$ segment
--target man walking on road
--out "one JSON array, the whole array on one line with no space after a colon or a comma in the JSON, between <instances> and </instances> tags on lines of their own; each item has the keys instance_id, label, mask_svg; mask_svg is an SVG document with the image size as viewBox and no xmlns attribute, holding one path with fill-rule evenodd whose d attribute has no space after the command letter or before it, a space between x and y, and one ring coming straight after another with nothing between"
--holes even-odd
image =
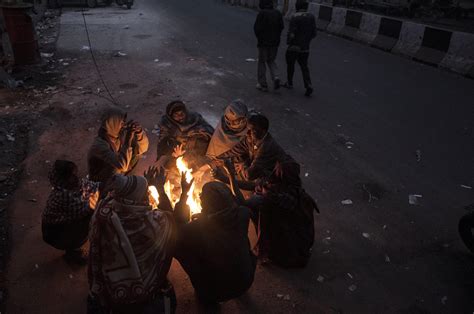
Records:
<instances>
[{"instance_id":1,"label":"man walking on road","mask_svg":"<svg viewBox=\"0 0 474 314\"><path fill-rule=\"evenodd\" d=\"M280 11L274 9L273 0L260 0L259 6L260 10L254 25L254 31L258 41L258 80L257 89L264 91L268 91L268 87L266 77L266 67L268 66L274 86L274 90L280 88L280 80L277 73L277 66L275 62L280 42L281 34L284 27L283 17Z\"/></svg>"},{"instance_id":2,"label":"man walking on road","mask_svg":"<svg viewBox=\"0 0 474 314\"><path fill-rule=\"evenodd\" d=\"M306 90L305 96L311 96L313 90L308 66L309 50L311 40L316 37L316 23L314 15L307 12L309 4L306 0L297 0L296 5L296 13L291 17L288 33L287 42L288 46L286 54L287 70L287 76L288 80L284 87L291 89L293 88L293 79L296 61L300 65Z\"/></svg>"}]
</instances>

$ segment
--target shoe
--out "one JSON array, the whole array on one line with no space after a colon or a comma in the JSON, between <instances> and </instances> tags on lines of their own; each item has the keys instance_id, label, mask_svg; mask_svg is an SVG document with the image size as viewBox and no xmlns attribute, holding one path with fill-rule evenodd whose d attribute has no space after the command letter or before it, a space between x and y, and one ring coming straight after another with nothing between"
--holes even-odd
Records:
<instances>
[{"instance_id":1,"label":"shoe","mask_svg":"<svg viewBox=\"0 0 474 314\"><path fill-rule=\"evenodd\" d=\"M68 263L80 265L86 265L88 261L88 255L84 253L81 249L77 249L75 250L67 250L64 255L63 257Z\"/></svg>"},{"instance_id":2,"label":"shoe","mask_svg":"<svg viewBox=\"0 0 474 314\"><path fill-rule=\"evenodd\" d=\"M289 89L293 89L293 84L292 84L288 82L287 82L283 84L283 87Z\"/></svg>"},{"instance_id":3,"label":"shoe","mask_svg":"<svg viewBox=\"0 0 474 314\"><path fill-rule=\"evenodd\" d=\"M281 82L279 78L276 78L274 81L274 89L277 90L280 88L281 84Z\"/></svg>"},{"instance_id":4,"label":"shoe","mask_svg":"<svg viewBox=\"0 0 474 314\"><path fill-rule=\"evenodd\" d=\"M256 86L257 89L264 92L268 92L268 87L266 86L264 86L258 83Z\"/></svg>"},{"instance_id":5,"label":"shoe","mask_svg":"<svg viewBox=\"0 0 474 314\"><path fill-rule=\"evenodd\" d=\"M313 92L313 88L312 87L308 87L306 90L305 95L307 97L311 96Z\"/></svg>"}]
</instances>

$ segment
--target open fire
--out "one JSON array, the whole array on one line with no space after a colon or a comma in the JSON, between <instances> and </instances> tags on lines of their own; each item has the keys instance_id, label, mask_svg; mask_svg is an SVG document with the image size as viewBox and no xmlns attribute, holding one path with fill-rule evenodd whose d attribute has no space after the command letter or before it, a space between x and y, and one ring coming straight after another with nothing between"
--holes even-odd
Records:
<instances>
[{"instance_id":1,"label":"open fire","mask_svg":"<svg viewBox=\"0 0 474 314\"><path fill-rule=\"evenodd\" d=\"M201 212L201 206L199 194L201 189L197 188L196 184L199 178L195 178L195 180L192 185L188 193L187 200L187 204L191 210L191 215L196 214ZM165 192L170 200L173 206L177 203L180 197L181 193L181 189L179 184L175 185L168 179L164 186ZM178 157L176 163L179 173L185 173L186 180L189 184L193 178L193 170L189 168L183 157ZM150 195L152 199L151 202L156 209L159 204L159 195L157 190L155 186L149 186Z\"/></svg>"}]
</instances>

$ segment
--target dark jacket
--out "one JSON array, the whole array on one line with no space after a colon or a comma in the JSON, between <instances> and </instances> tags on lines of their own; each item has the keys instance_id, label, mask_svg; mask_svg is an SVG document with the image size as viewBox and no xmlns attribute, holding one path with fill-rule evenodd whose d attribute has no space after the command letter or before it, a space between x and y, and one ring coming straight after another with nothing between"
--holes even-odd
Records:
<instances>
[{"instance_id":1,"label":"dark jacket","mask_svg":"<svg viewBox=\"0 0 474 314\"><path fill-rule=\"evenodd\" d=\"M291 18L289 27L288 31L287 42L290 50L301 51L309 51L310 43L312 39L316 37L317 30L316 29L316 23L314 15L305 11L298 11Z\"/></svg>"},{"instance_id":2,"label":"dark jacket","mask_svg":"<svg viewBox=\"0 0 474 314\"><path fill-rule=\"evenodd\" d=\"M248 290L253 283L256 264L256 258L251 251L248 236L248 227L250 215L248 208L244 207L226 208L210 216L201 216L190 223L178 226L178 239L175 256L189 276L196 293L201 300L211 302L220 302L238 297Z\"/></svg>"},{"instance_id":3,"label":"dark jacket","mask_svg":"<svg viewBox=\"0 0 474 314\"><path fill-rule=\"evenodd\" d=\"M251 181L267 177L272 173L277 161L285 161L291 159L291 158L278 144L269 133L258 143L253 143L248 136L229 151L218 157L221 158L234 158L236 162L242 162L246 163L246 166L242 173L239 174L241 178L247 181Z\"/></svg>"},{"instance_id":4,"label":"dark jacket","mask_svg":"<svg viewBox=\"0 0 474 314\"><path fill-rule=\"evenodd\" d=\"M254 31L256 36L258 40L258 47L278 47L280 43L281 33L284 28L284 24L283 17L280 11L273 9L273 4L267 5L258 13L254 26Z\"/></svg>"}]
</instances>

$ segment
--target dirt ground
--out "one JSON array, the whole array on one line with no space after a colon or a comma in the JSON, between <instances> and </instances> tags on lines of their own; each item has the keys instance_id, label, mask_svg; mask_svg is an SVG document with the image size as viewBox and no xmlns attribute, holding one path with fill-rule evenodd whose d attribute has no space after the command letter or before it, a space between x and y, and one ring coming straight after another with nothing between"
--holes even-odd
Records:
<instances>
[{"instance_id":1,"label":"dirt ground","mask_svg":"<svg viewBox=\"0 0 474 314\"><path fill-rule=\"evenodd\" d=\"M472 150L466 145L472 138L472 122L468 119L472 97L471 81L351 42L319 34L314 65L316 93L311 99L304 98L298 85L294 91L262 94L254 89L255 64L244 59L256 57L251 28L255 12L223 5L218 1L143 0L127 11L114 6L85 11L98 68L92 60L85 35L81 9L63 10L58 50L44 50L55 55L45 58L45 63L17 74L25 81L25 88L17 92L0 90L0 135L0 149L9 151L8 158L2 157L0 174L8 177L3 183L9 184L8 206L0 203L8 214L12 252L4 284L8 286L7 313L84 313L87 288L86 268L69 266L62 258L62 253L46 245L41 238L41 214L50 190L47 175L54 159L70 159L78 164L81 176L86 174L86 153L98 130L99 118L106 108L117 106L129 112L129 117L141 121L151 140L150 149L137 168L138 174L154 161L156 144L155 126L168 102L175 99L185 100L193 110L199 110L214 126L230 99L245 98L250 106L264 111L270 117L273 136L302 164L304 185L318 200L323 214L317 218L315 244L310 264L304 269L287 271L273 266L258 266L255 283L244 297L221 304L218 311L229 313L469 313L473 307L473 260L459 241L455 227L464 205L473 197L471 191L460 188L460 184L472 185L472 174L467 170ZM176 288L179 313L207 312L196 301L189 279L176 262L168 275ZM414 192L424 194L420 206L409 206L406 195ZM457 105L449 109L450 119L446 119L446 105L456 98ZM105 79L113 97L107 93L98 73ZM422 149L422 162L416 161L415 149ZM44 36L50 44L55 43L52 34ZM352 199L353 205L340 204L345 199ZM9 140L6 134L14 135L15 141ZM390 80L382 80L389 72ZM356 144L348 149L348 141Z\"/></svg>"}]
</instances>

